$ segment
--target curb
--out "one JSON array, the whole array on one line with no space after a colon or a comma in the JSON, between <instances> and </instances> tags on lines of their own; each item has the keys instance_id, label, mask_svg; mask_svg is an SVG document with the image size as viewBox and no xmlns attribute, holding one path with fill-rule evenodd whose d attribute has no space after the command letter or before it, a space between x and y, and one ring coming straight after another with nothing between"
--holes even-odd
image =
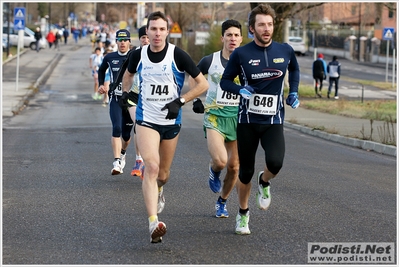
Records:
<instances>
[{"instance_id":1,"label":"curb","mask_svg":"<svg viewBox=\"0 0 399 267\"><path fill-rule=\"evenodd\" d=\"M33 85L33 88L36 89L38 88L45 79L46 78L49 76L56 66L63 55L64 54L57 53L56 55L51 62L46 68L42 74Z\"/></svg>"},{"instance_id":2,"label":"curb","mask_svg":"<svg viewBox=\"0 0 399 267\"><path fill-rule=\"evenodd\" d=\"M8 58L4 61L2 62L2 66L3 65L15 59L18 55L19 54L17 54L13 55L14 56ZM22 49L24 50L20 51L20 56L28 51L27 49Z\"/></svg>"},{"instance_id":3,"label":"curb","mask_svg":"<svg viewBox=\"0 0 399 267\"><path fill-rule=\"evenodd\" d=\"M29 99L35 95L38 90L37 90L42 83L48 78L63 55L61 54L56 54L56 55L40 76L33 85L31 89L27 90L27 92L25 96L13 107L12 107L11 111L14 115L19 113L21 111L28 105ZM13 58L9 59L12 60Z\"/></svg>"},{"instance_id":4,"label":"curb","mask_svg":"<svg viewBox=\"0 0 399 267\"><path fill-rule=\"evenodd\" d=\"M347 137L342 136L335 134L331 134L318 130L313 129L308 127L290 123L288 122L284 122L284 126L286 126L291 129L297 130L303 133L321 138L327 140L345 145L363 149L369 151L374 151L378 153L391 156L396 157L397 153L397 148L394 146L381 144L376 142Z\"/></svg>"}]
</instances>

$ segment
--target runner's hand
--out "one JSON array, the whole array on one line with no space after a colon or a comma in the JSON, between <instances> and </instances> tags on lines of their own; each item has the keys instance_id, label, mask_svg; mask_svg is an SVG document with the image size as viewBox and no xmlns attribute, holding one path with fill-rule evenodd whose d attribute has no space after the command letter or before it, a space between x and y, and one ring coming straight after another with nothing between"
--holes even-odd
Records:
<instances>
[{"instance_id":1,"label":"runner's hand","mask_svg":"<svg viewBox=\"0 0 399 267\"><path fill-rule=\"evenodd\" d=\"M204 106L200 98L195 98L193 101L193 108L192 108L194 112L200 114L204 113Z\"/></svg>"},{"instance_id":2,"label":"runner's hand","mask_svg":"<svg viewBox=\"0 0 399 267\"><path fill-rule=\"evenodd\" d=\"M253 93L255 93L255 89L250 86L246 85L248 86L244 86L242 89L241 88L239 92L242 97L246 99L250 99Z\"/></svg>"},{"instance_id":3,"label":"runner's hand","mask_svg":"<svg viewBox=\"0 0 399 267\"><path fill-rule=\"evenodd\" d=\"M128 101L129 96L128 92L123 92L121 97L118 99L118 103L119 105L123 110L128 109L129 106Z\"/></svg>"},{"instance_id":4,"label":"runner's hand","mask_svg":"<svg viewBox=\"0 0 399 267\"><path fill-rule=\"evenodd\" d=\"M162 111L166 109L168 109L168 112L165 118L166 119L176 119L179 113L181 106L183 106L183 103L181 103L180 98L176 98L176 99L169 103L164 106L161 110Z\"/></svg>"},{"instance_id":5,"label":"runner's hand","mask_svg":"<svg viewBox=\"0 0 399 267\"><path fill-rule=\"evenodd\" d=\"M295 92L292 92L291 94L290 92L286 100L286 104L290 106L294 109L297 109L295 108L299 107L300 103L298 96L299 95Z\"/></svg>"}]
</instances>

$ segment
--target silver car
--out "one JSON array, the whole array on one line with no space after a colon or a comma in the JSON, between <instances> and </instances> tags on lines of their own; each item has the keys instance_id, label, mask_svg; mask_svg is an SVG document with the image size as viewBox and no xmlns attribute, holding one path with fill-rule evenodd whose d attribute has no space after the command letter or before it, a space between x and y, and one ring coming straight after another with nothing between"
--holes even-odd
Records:
<instances>
[{"instance_id":1,"label":"silver car","mask_svg":"<svg viewBox=\"0 0 399 267\"><path fill-rule=\"evenodd\" d=\"M288 40L288 44L292 46L296 54L300 55L304 55L306 54L306 50L305 43L304 43L302 38L300 37L298 37L290 36Z\"/></svg>"},{"instance_id":2,"label":"silver car","mask_svg":"<svg viewBox=\"0 0 399 267\"><path fill-rule=\"evenodd\" d=\"M26 26L24 30L23 42L23 46L25 47L29 47L33 50L36 50L36 40L34 36L34 32L28 28ZM10 46L17 46L18 44L18 31L16 31L11 25L10 29L9 34L10 32L9 42ZM42 49L47 47L47 40L43 37L40 41L40 48ZM6 41L8 37L7 30L8 26L3 26L3 37Z\"/></svg>"}]
</instances>

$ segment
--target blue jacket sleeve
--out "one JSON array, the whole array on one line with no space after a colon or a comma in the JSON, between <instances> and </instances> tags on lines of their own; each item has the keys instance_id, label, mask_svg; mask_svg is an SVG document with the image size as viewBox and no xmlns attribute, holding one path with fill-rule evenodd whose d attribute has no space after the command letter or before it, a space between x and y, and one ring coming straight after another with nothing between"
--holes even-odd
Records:
<instances>
[{"instance_id":1,"label":"blue jacket sleeve","mask_svg":"<svg viewBox=\"0 0 399 267\"><path fill-rule=\"evenodd\" d=\"M288 66L288 71L289 71L288 75L289 87L289 93L296 92L297 94L299 87L300 75L300 71L299 66L295 53L292 53L291 56L290 62Z\"/></svg>"},{"instance_id":2,"label":"blue jacket sleeve","mask_svg":"<svg viewBox=\"0 0 399 267\"><path fill-rule=\"evenodd\" d=\"M220 85L221 89L235 94L239 94L239 90L243 87L234 83L234 79L241 73L241 66L238 53L236 51L238 50L235 50L230 56L229 60L221 78Z\"/></svg>"}]
</instances>

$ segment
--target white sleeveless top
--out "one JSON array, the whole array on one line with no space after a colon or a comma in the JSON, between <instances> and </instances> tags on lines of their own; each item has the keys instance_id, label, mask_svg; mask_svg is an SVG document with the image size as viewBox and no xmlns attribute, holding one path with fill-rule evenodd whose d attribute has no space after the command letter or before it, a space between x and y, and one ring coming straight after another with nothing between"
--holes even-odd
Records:
<instances>
[{"instance_id":1,"label":"white sleeveless top","mask_svg":"<svg viewBox=\"0 0 399 267\"><path fill-rule=\"evenodd\" d=\"M167 108L161 112L161 109L168 103L179 97L184 84L185 72L177 69L174 57L174 53L175 45L169 43L165 57L160 63L154 63L149 60L147 53L150 45L142 46L141 59L137 68L137 73L139 73L140 84L139 88L140 90L139 99L136 111L136 120L140 120L153 123L159 125L168 125L181 124L181 109L177 118L173 120L165 119L168 112Z\"/></svg>"}]
</instances>

